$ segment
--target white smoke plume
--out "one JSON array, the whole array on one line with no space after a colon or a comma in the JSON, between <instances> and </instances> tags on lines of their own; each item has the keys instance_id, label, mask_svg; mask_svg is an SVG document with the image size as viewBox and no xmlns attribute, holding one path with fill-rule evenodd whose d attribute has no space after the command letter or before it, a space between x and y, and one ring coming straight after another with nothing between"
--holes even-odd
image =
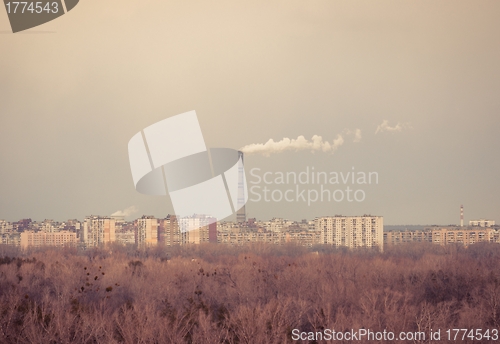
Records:
<instances>
[{"instance_id":1,"label":"white smoke plume","mask_svg":"<svg viewBox=\"0 0 500 344\"><path fill-rule=\"evenodd\" d=\"M411 128L411 125L407 124L402 124L398 122L395 126L391 127L388 123L388 120L383 120L382 124L379 125L376 130L375 134L377 134L380 132L385 132L383 131L392 132L400 132L405 128Z\"/></svg>"},{"instance_id":2,"label":"white smoke plume","mask_svg":"<svg viewBox=\"0 0 500 344\"><path fill-rule=\"evenodd\" d=\"M361 131L360 129L356 129L353 131L347 130L347 128L344 132L348 135L352 134L354 137L353 142L355 142L356 143L361 141L362 136Z\"/></svg>"},{"instance_id":3,"label":"white smoke plume","mask_svg":"<svg viewBox=\"0 0 500 344\"><path fill-rule=\"evenodd\" d=\"M323 140L322 136L315 135L308 141L304 136L300 135L295 139L284 138L279 141L274 141L273 139L269 139L266 143L260 143L247 145L239 149L241 151L246 154L261 154L268 157L272 154L281 153L285 151L299 151L308 150L315 153L316 151L328 153L334 153L339 147L343 145L345 141L344 138L345 135L354 135L354 142L359 142L361 139L361 129L356 129L355 131L345 130L342 134L338 134L336 138L331 142Z\"/></svg>"},{"instance_id":4,"label":"white smoke plume","mask_svg":"<svg viewBox=\"0 0 500 344\"><path fill-rule=\"evenodd\" d=\"M127 217L137 212L138 210L136 206L131 206L123 210L119 210L110 215L113 216Z\"/></svg>"}]
</instances>

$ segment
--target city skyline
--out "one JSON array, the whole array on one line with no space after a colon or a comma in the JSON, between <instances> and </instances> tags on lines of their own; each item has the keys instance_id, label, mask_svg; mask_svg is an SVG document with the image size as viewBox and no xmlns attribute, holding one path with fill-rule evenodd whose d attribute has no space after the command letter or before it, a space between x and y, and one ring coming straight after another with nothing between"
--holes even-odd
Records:
<instances>
[{"instance_id":1,"label":"city skyline","mask_svg":"<svg viewBox=\"0 0 500 344\"><path fill-rule=\"evenodd\" d=\"M160 219L145 215L132 221L125 221L123 216L86 216L83 221L71 220L60 222L49 220L38 222L26 219L13 223L0 220L0 234L1 244L13 247L19 247L23 250L40 247L73 247L84 250L99 247L104 248L115 244L128 246L132 245L139 249L184 245L215 244L238 246L257 243L278 245L293 244L306 247L332 246L348 248L354 250L358 248L376 248L382 252L385 245L394 245L426 242L440 245L459 244L466 246L483 242L500 243L500 227L492 220L470 220L468 226L463 224L443 226L438 225L401 227L395 225L385 229L383 217L366 214L362 216L345 216L339 215L318 217L313 220L292 221L280 218L275 218L265 221L253 219L243 222L217 222L205 215L195 215L188 217L178 217L172 214Z\"/></svg>"},{"instance_id":2,"label":"city skyline","mask_svg":"<svg viewBox=\"0 0 500 344\"><path fill-rule=\"evenodd\" d=\"M0 218L9 221L50 218L61 219L81 218L85 214L111 214L134 206L139 212L159 217L174 213L170 198L140 195L134 188L127 155L127 140L143 128L177 114L195 109L208 147L245 148L245 171L258 168L263 172L300 172L313 167L318 171L346 173L352 171L377 172L379 183L362 186L365 197L362 202L256 202L249 201L246 206L247 218L281 217L296 220L334 214L381 214L388 225L419 224L453 224L459 221L459 205L464 204L466 220L498 219L500 214L497 147L500 80L500 24L496 17L500 3L434 2L403 3L358 1L349 3L318 1L314 5L297 2L266 2L210 4L199 2L194 5L165 3L143 6L131 0L102 2L87 1L59 19L20 34L5 34L11 29L6 13L0 10L0 79ZM275 190L287 191L287 185L274 185Z\"/></svg>"},{"instance_id":3,"label":"city skyline","mask_svg":"<svg viewBox=\"0 0 500 344\"><path fill-rule=\"evenodd\" d=\"M0 225L6 225L21 224L27 221L31 224L42 225L37 230L47 231L44 226L48 224L57 224L62 225L67 223L73 226L75 222L82 224L87 218L109 219L113 219L120 222L127 223L134 223L142 219L149 219L164 220L173 217L180 218L174 214L169 214L162 216L156 216L144 214L132 216L132 215L125 216L121 214L101 215L92 214L81 217L69 219L38 219L28 218L18 219L14 221L9 221L4 219L0 219ZM195 218L200 218L211 219L210 223L221 224L230 224L246 226L250 223L268 223L277 220L293 223L304 223L304 221L313 221L320 218L329 217L358 217L371 216L382 217L384 216L373 214L340 214L319 216L312 218L303 218L298 220L280 217L274 217L265 219L252 217L247 219L244 222L225 219L218 220L207 215L194 214L191 216L181 218L187 220ZM443 224L445 223L419 224L400 224L396 225L388 224L384 226L393 227L402 227L407 226L411 228L427 227L431 226L446 227L470 228L483 227L499 227L495 219L475 218L462 222ZM187 226L185 231L188 232L199 227L195 226Z\"/></svg>"}]
</instances>

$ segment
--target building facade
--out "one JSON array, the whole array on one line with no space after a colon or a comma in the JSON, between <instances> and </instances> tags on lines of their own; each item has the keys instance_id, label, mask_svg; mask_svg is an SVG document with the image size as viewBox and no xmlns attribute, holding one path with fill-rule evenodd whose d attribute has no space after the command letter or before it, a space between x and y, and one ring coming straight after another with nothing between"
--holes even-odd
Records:
<instances>
[{"instance_id":1,"label":"building facade","mask_svg":"<svg viewBox=\"0 0 500 344\"><path fill-rule=\"evenodd\" d=\"M201 215L192 215L194 216L180 218L179 221L180 230L182 235L181 244L194 244L209 243L211 238L213 243L217 236L217 223L216 219L209 216Z\"/></svg>"},{"instance_id":2,"label":"building facade","mask_svg":"<svg viewBox=\"0 0 500 344\"><path fill-rule=\"evenodd\" d=\"M149 246L153 246L158 244L158 220L152 216L143 216L139 219L137 219L136 226L136 233L135 238L136 244L140 247Z\"/></svg>"},{"instance_id":3,"label":"building facade","mask_svg":"<svg viewBox=\"0 0 500 344\"><path fill-rule=\"evenodd\" d=\"M167 246L180 245L182 237L179 224L175 215L169 215L165 218L159 220L158 235L158 241L160 245Z\"/></svg>"},{"instance_id":4,"label":"building facade","mask_svg":"<svg viewBox=\"0 0 500 344\"><path fill-rule=\"evenodd\" d=\"M497 228L481 227L471 227L467 228L455 226L442 227L436 226L428 227L423 230L411 231L392 231L384 233L384 243L387 245L395 245L404 243L423 242L427 242L441 245L454 244L462 244L466 246L476 243L485 242L500 243L500 232Z\"/></svg>"},{"instance_id":5,"label":"building facade","mask_svg":"<svg viewBox=\"0 0 500 344\"><path fill-rule=\"evenodd\" d=\"M115 219L109 217L91 216L87 216L83 224L83 228L81 238L81 240L85 247L94 247L111 243L116 241L115 230Z\"/></svg>"},{"instance_id":6,"label":"building facade","mask_svg":"<svg viewBox=\"0 0 500 344\"><path fill-rule=\"evenodd\" d=\"M4 220L0 220L0 234L4 234L9 233L13 230L13 227L11 223L7 222Z\"/></svg>"},{"instance_id":7,"label":"building facade","mask_svg":"<svg viewBox=\"0 0 500 344\"><path fill-rule=\"evenodd\" d=\"M469 221L469 226L474 227L491 227L495 226L495 221L493 220L489 220L482 219L478 220L473 220Z\"/></svg>"},{"instance_id":8,"label":"building facade","mask_svg":"<svg viewBox=\"0 0 500 344\"><path fill-rule=\"evenodd\" d=\"M55 246L76 246L77 242L76 232L64 231L55 232L41 231L37 232L31 231L23 231L20 235L20 244L21 248L26 249L32 247Z\"/></svg>"},{"instance_id":9,"label":"building facade","mask_svg":"<svg viewBox=\"0 0 500 344\"><path fill-rule=\"evenodd\" d=\"M383 217L377 216L366 215L362 216L338 216L315 218L315 229L321 233L321 244L328 244L340 247L358 248L361 247L378 247L380 251L383 251Z\"/></svg>"}]
</instances>

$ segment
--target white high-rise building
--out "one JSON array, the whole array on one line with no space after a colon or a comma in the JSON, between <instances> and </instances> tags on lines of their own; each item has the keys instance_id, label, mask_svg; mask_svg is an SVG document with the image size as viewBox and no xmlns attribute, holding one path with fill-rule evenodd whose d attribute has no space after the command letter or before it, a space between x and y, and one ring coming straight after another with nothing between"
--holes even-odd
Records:
<instances>
[{"instance_id":1,"label":"white high-rise building","mask_svg":"<svg viewBox=\"0 0 500 344\"><path fill-rule=\"evenodd\" d=\"M46 219L41 223L40 230L48 233L52 233L55 231L54 220Z\"/></svg>"},{"instance_id":2,"label":"white high-rise building","mask_svg":"<svg viewBox=\"0 0 500 344\"><path fill-rule=\"evenodd\" d=\"M475 220L469 221L469 226L474 227L490 227L495 226L495 221L493 220L489 220L482 219L478 220Z\"/></svg>"},{"instance_id":3,"label":"white high-rise building","mask_svg":"<svg viewBox=\"0 0 500 344\"><path fill-rule=\"evenodd\" d=\"M351 248L366 247L378 247L380 251L383 251L383 217L377 216L366 215L362 216L338 216L315 218L315 230L321 231L321 243L334 245L338 247L342 246Z\"/></svg>"},{"instance_id":4,"label":"white high-rise building","mask_svg":"<svg viewBox=\"0 0 500 344\"><path fill-rule=\"evenodd\" d=\"M210 242L210 232L215 230L215 243L216 241L216 227L217 229L216 219L210 216L204 215L194 215L190 217L185 217L179 218L179 225L182 237L181 244L197 244L206 243Z\"/></svg>"},{"instance_id":5,"label":"white high-rise building","mask_svg":"<svg viewBox=\"0 0 500 344\"><path fill-rule=\"evenodd\" d=\"M13 229L13 227L11 223L7 222L4 220L0 220L0 234L5 234L11 232Z\"/></svg>"}]
</instances>

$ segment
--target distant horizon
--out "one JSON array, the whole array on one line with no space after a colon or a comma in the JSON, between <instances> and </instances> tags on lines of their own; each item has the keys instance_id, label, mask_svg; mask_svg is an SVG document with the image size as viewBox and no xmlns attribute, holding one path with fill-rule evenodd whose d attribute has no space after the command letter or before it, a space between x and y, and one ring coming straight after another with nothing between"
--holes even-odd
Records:
<instances>
[{"instance_id":1,"label":"distant horizon","mask_svg":"<svg viewBox=\"0 0 500 344\"><path fill-rule=\"evenodd\" d=\"M91 216L104 217L124 217L120 215L114 215L90 214L80 218L69 218L65 220L46 218L42 220L34 219L30 217L21 218L16 220L7 220L4 218L0 218L0 221L4 221L8 222L13 223L29 219L33 222L41 222L49 220L61 223L70 220L75 220L79 221ZM274 218L278 218L283 219L288 221L299 222L303 220L311 221L316 218L327 217L344 216L348 217L350 216L354 217L367 215L370 216L379 216L385 219L385 217L381 215L372 214L354 215L347 215L337 214L335 215L329 215L319 216L312 218L304 218L299 220L282 217L275 217L267 219L264 219L252 217L248 217L247 220L255 218L258 222L259 221L263 222L272 220ZM388 224L384 223L384 227L386 226L397 227L412 226L419 227L442 226L456 226L460 227L460 223L454 224L455 223L443 224ZM168 214L165 216L157 216L149 214L143 214L136 217L128 216L129 220L125 219L125 222L131 222L144 216L152 216L157 219L164 219L168 216L174 215L176 214ZM237 222L234 220L224 219L216 222ZM464 227L469 227L468 221L481 220L479 219L464 221ZM480 219L483 220L489 220L496 221L495 219Z\"/></svg>"}]
</instances>

